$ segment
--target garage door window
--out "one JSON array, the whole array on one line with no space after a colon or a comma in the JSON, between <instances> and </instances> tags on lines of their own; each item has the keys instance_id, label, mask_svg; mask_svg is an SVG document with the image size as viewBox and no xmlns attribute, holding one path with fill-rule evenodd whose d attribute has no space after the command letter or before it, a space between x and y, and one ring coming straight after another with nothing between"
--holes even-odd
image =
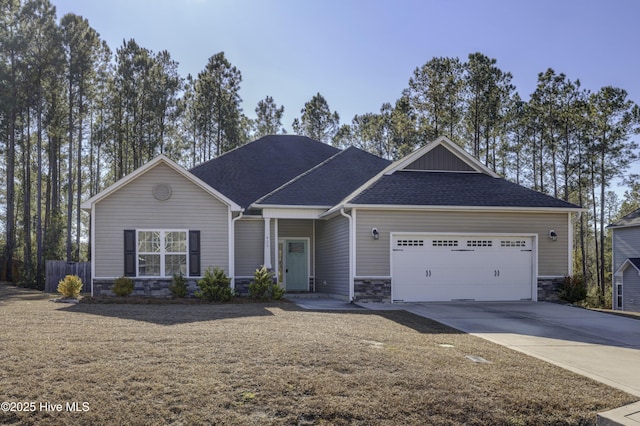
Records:
<instances>
[{"instance_id":1,"label":"garage door window","mask_svg":"<svg viewBox=\"0 0 640 426\"><path fill-rule=\"evenodd\" d=\"M502 240L501 243L501 247L512 247L517 248L522 247L526 247L526 241L518 240Z\"/></svg>"},{"instance_id":2,"label":"garage door window","mask_svg":"<svg viewBox=\"0 0 640 426\"><path fill-rule=\"evenodd\" d=\"M467 243L467 247L492 247L494 241L490 240L468 240Z\"/></svg>"},{"instance_id":3,"label":"garage door window","mask_svg":"<svg viewBox=\"0 0 640 426\"><path fill-rule=\"evenodd\" d=\"M397 242L397 246L424 246L424 240L398 240Z\"/></svg>"},{"instance_id":4,"label":"garage door window","mask_svg":"<svg viewBox=\"0 0 640 426\"><path fill-rule=\"evenodd\" d=\"M432 246L435 247L457 247L458 245L458 241L456 240L433 240L432 242Z\"/></svg>"}]
</instances>

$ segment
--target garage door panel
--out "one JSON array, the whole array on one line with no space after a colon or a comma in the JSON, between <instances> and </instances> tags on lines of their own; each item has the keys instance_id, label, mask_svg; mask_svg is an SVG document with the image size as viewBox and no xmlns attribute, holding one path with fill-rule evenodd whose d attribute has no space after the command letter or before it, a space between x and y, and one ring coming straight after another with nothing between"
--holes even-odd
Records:
<instances>
[{"instance_id":1,"label":"garage door panel","mask_svg":"<svg viewBox=\"0 0 640 426\"><path fill-rule=\"evenodd\" d=\"M533 262L532 237L478 235L470 236L438 236L402 234L392 238L392 291L394 300L413 301L481 300L486 301L532 299Z\"/></svg>"}]
</instances>

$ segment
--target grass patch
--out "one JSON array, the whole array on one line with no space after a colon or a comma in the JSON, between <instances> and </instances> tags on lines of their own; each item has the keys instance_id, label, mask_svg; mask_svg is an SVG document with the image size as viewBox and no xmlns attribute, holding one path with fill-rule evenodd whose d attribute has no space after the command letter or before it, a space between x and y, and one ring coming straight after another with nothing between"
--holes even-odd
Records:
<instances>
[{"instance_id":1,"label":"grass patch","mask_svg":"<svg viewBox=\"0 0 640 426\"><path fill-rule=\"evenodd\" d=\"M0 412L0 424L133 424L419 424L595 424L596 413L634 402L637 398L544 362L403 311L373 312L369 311L309 312L285 302L250 304L116 304L84 303L68 305L47 302L49 295L0 285L0 363L0 400L62 403L77 401L90 404L87 412ZM466 355L484 358L490 363L471 363Z\"/></svg>"}]
</instances>

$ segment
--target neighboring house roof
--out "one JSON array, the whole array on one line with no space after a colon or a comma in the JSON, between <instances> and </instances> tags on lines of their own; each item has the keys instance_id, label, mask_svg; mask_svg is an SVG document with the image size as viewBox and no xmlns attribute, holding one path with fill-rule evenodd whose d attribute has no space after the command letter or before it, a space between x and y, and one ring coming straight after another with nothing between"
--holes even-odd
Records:
<instances>
[{"instance_id":1,"label":"neighboring house roof","mask_svg":"<svg viewBox=\"0 0 640 426\"><path fill-rule=\"evenodd\" d=\"M640 226L640 209L637 209L611 224L606 227L611 228L620 228L625 227Z\"/></svg>"},{"instance_id":2,"label":"neighboring house roof","mask_svg":"<svg viewBox=\"0 0 640 426\"><path fill-rule=\"evenodd\" d=\"M192 173L203 181L240 205L245 208L249 206L255 201L338 153L339 149L307 137L291 135L273 135L264 137L237 148L191 169Z\"/></svg>"},{"instance_id":3,"label":"neighboring house roof","mask_svg":"<svg viewBox=\"0 0 640 426\"><path fill-rule=\"evenodd\" d=\"M258 200L254 205L258 207L266 207L275 205L282 206L322 206L328 208L340 202L343 198L366 182L389 165L390 161L376 156L354 147L350 147L331 157L307 172L299 176Z\"/></svg>"},{"instance_id":4,"label":"neighboring house roof","mask_svg":"<svg viewBox=\"0 0 640 426\"><path fill-rule=\"evenodd\" d=\"M397 171L390 175L384 175L377 181L350 200L347 204L382 205L397 205L454 206L539 208L544 207L570 209L579 209L578 206L526 188L501 178L495 178L482 173L427 172L421 171Z\"/></svg>"},{"instance_id":5,"label":"neighboring house roof","mask_svg":"<svg viewBox=\"0 0 640 426\"><path fill-rule=\"evenodd\" d=\"M615 274L619 274L623 272L628 268L626 267L632 266L635 268L639 275L640 275L640 258L627 258L621 265L614 273Z\"/></svg>"},{"instance_id":6,"label":"neighboring house roof","mask_svg":"<svg viewBox=\"0 0 640 426\"><path fill-rule=\"evenodd\" d=\"M132 182L161 163L166 165L203 190L212 196L218 199L229 206L232 211L241 211L242 209L239 205L208 185L197 177L164 155L161 154L142 166L81 204L81 209L89 211L93 208L93 205L107 197Z\"/></svg>"}]
</instances>

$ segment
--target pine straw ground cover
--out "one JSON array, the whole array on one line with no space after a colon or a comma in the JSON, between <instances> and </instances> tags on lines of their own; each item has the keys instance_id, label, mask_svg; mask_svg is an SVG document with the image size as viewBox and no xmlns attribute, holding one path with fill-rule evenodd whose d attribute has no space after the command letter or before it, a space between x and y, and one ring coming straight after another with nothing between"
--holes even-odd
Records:
<instances>
[{"instance_id":1,"label":"pine straw ground cover","mask_svg":"<svg viewBox=\"0 0 640 426\"><path fill-rule=\"evenodd\" d=\"M0 401L37 403L35 412L0 412L0 424L140 424L492 424L595 424L596 413L636 401L632 396L538 360L402 311L381 312L361 311L329 312L309 312L286 302L255 304L88 304L69 305L48 302L52 296L0 285ZM39 404L62 404L62 412L47 411ZM491 362L487 364L472 363L465 355L481 356ZM78 402L79 413L67 411L67 403Z\"/></svg>"}]
</instances>

